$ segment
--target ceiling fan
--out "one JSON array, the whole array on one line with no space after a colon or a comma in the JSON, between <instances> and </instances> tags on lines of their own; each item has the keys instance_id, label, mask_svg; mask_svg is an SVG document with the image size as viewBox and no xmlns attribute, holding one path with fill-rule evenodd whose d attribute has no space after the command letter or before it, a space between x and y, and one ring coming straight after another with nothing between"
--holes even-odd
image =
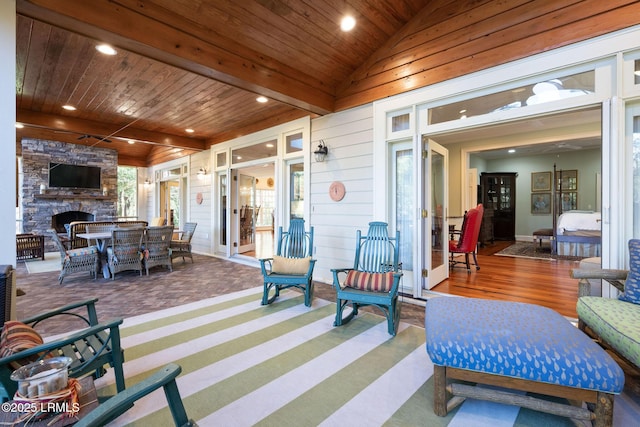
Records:
<instances>
[{"instance_id":1,"label":"ceiling fan","mask_svg":"<svg viewBox=\"0 0 640 427\"><path fill-rule=\"evenodd\" d=\"M95 135L85 134L80 136L76 139L81 140L87 138L94 138L100 141L103 141L107 143L111 143L112 142L111 140L107 138L103 138Z\"/></svg>"},{"instance_id":2,"label":"ceiling fan","mask_svg":"<svg viewBox=\"0 0 640 427\"><path fill-rule=\"evenodd\" d=\"M560 142L558 143L553 143L548 145L547 147L543 148L542 152L568 151L573 150L580 150L586 147L578 143L574 143Z\"/></svg>"}]
</instances>

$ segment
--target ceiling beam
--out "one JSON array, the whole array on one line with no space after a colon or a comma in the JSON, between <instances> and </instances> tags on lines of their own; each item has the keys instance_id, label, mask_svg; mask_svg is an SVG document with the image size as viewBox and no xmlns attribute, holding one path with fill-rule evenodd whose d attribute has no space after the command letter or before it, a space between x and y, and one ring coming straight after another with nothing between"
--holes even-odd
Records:
<instances>
[{"instance_id":1,"label":"ceiling beam","mask_svg":"<svg viewBox=\"0 0 640 427\"><path fill-rule=\"evenodd\" d=\"M203 34L193 35L177 28L188 28L180 17L172 17L176 22L167 24L143 15L144 7L132 10L112 0L18 0L16 4L17 13L117 46L138 54L217 81L270 98L315 114L323 115L333 111L335 99L322 82L256 52L250 58L247 51L243 57L216 43L215 39L204 40Z\"/></svg>"},{"instance_id":2,"label":"ceiling beam","mask_svg":"<svg viewBox=\"0 0 640 427\"><path fill-rule=\"evenodd\" d=\"M149 131L132 127L124 127L116 128L112 125L99 122L57 115L51 115L22 109L17 111L17 122L21 123L27 126L31 126L49 129L56 131L73 133L79 135L88 134L111 139L116 138L124 140L133 140L144 143L172 147L192 149L198 151L202 151L207 149L206 143L203 139L185 137L163 133Z\"/></svg>"}]
</instances>

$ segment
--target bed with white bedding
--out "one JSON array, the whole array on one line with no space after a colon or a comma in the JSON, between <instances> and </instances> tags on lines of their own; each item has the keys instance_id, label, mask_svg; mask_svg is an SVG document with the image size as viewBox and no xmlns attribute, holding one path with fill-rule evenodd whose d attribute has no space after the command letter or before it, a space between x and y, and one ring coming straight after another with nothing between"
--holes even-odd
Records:
<instances>
[{"instance_id":1,"label":"bed with white bedding","mask_svg":"<svg viewBox=\"0 0 640 427\"><path fill-rule=\"evenodd\" d=\"M558 257L573 258L578 258L597 257L601 255L601 212L573 210L562 213L557 220L555 241L556 243L556 252Z\"/></svg>"}]
</instances>

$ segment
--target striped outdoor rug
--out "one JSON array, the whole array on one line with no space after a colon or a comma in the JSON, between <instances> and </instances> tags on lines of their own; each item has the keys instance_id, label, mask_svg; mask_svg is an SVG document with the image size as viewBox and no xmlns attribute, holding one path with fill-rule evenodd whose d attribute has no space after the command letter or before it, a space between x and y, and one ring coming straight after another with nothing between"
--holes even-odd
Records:
<instances>
[{"instance_id":1,"label":"striped outdoor rug","mask_svg":"<svg viewBox=\"0 0 640 427\"><path fill-rule=\"evenodd\" d=\"M304 307L302 295L294 291L284 292L277 302L266 307L260 305L261 288L255 288L124 320L121 343L125 349L125 373L128 385L136 383L171 361L183 367L178 383L188 416L202 426L344 426L507 426L572 425L569 420L504 405L468 400L456 411L443 418L433 415L431 378L433 367L426 353L424 329L402 323L396 338L388 336L384 317L363 312L348 325L338 328L332 327L335 304L316 298L311 308ZM172 425L164 394L159 390L138 403L112 425L162 426ZM108 374L95 382L101 395L115 394L111 369Z\"/></svg>"}]
</instances>

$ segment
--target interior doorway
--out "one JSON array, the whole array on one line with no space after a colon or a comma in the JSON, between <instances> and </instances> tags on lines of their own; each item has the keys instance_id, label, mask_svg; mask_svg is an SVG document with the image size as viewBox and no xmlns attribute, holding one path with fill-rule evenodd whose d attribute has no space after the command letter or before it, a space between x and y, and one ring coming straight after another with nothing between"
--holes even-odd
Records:
<instances>
[{"instance_id":1,"label":"interior doorway","mask_svg":"<svg viewBox=\"0 0 640 427\"><path fill-rule=\"evenodd\" d=\"M233 214L234 244L234 254L258 259L271 257L273 253L274 218L276 198L275 165L272 161L261 164L232 170L232 176L236 185L232 186L234 205L232 209Z\"/></svg>"},{"instance_id":2,"label":"interior doorway","mask_svg":"<svg viewBox=\"0 0 640 427\"><path fill-rule=\"evenodd\" d=\"M160 216L166 219L166 224L180 228L182 214L181 210L182 202L182 193L179 179L173 179L171 180L161 181L159 187L159 196Z\"/></svg>"},{"instance_id":3,"label":"interior doorway","mask_svg":"<svg viewBox=\"0 0 640 427\"><path fill-rule=\"evenodd\" d=\"M602 130L606 119L603 115L603 108L599 105L576 110L560 112L472 129L466 129L444 133L437 136L437 140L453 152L460 152L461 175L467 176L465 172L474 170L479 176L481 172L492 172L502 174L507 170L519 170L519 176L517 180L518 197L513 199L518 206L514 210L516 231L508 233L511 238L517 240L527 239L534 230L541 228L552 228L553 221L551 210L544 215L536 213L532 207L534 198L539 194L531 189L531 173L553 171L554 162L561 166L568 159L576 158L586 152L598 153L601 162L603 147L607 139ZM595 200L591 204L585 194L587 185L579 187L579 209L590 210L598 209L597 201L601 199L601 187L597 185L593 193L587 195ZM465 201L469 199L467 192L474 191L462 182L460 200L461 212L470 208ZM581 175L581 182L596 181L596 174L592 177ZM483 202L483 190L478 186L478 203ZM490 241L493 245L493 239L484 238L483 242Z\"/></svg>"}]
</instances>

